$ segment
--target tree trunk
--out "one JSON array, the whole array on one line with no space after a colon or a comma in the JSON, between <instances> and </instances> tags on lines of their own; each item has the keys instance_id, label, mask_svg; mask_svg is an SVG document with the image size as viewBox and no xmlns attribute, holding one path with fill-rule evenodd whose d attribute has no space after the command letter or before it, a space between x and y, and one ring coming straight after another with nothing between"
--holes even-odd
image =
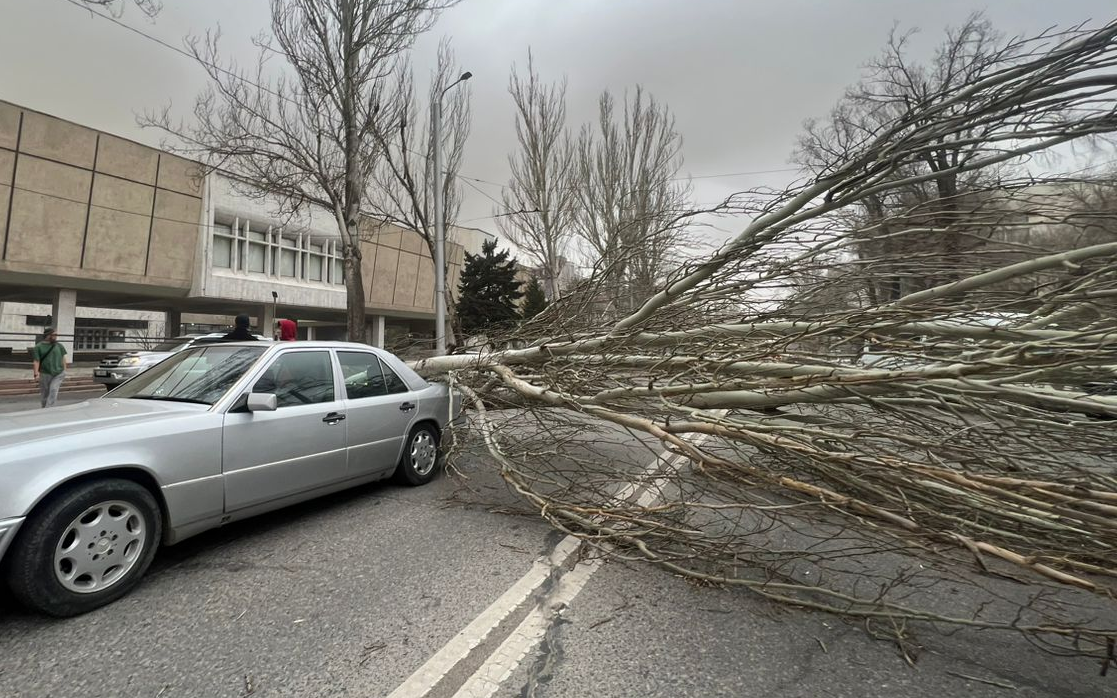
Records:
<instances>
[{"instance_id":1,"label":"tree trunk","mask_svg":"<svg viewBox=\"0 0 1117 698\"><path fill-rule=\"evenodd\" d=\"M548 301L553 302L559 298L559 277L560 273L558 260L553 256L546 270L548 291L549 295Z\"/></svg>"},{"instance_id":2,"label":"tree trunk","mask_svg":"<svg viewBox=\"0 0 1117 698\"><path fill-rule=\"evenodd\" d=\"M363 282L362 257L359 245L348 245L344 257L344 265L347 305L347 340L354 342L366 342L366 302Z\"/></svg>"}]
</instances>

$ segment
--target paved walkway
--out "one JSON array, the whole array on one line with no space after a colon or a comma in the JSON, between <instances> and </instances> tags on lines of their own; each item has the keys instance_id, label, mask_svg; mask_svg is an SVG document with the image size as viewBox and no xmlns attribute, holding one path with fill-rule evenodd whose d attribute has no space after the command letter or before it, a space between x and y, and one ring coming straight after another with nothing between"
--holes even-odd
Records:
<instances>
[{"instance_id":1,"label":"paved walkway","mask_svg":"<svg viewBox=\"0 0 1117 698\"><path fill-rule=\"evenodd\" d=\"M32 369L30 364L25 365L27 366L22 367L7 365L0 366L0 380L32 379ZM72 365L68 370L72 375L79 376L92 376L92 370L96 363L89 363L83 362Z\"/></svg>"}]
</instances>

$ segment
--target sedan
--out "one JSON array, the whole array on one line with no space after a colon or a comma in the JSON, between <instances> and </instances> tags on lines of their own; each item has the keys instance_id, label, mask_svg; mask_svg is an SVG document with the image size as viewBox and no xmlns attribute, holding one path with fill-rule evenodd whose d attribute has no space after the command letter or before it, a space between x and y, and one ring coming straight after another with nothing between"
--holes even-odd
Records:
<instances>
[{"instance_id":1,"label":"sedan","mask_svg":"<svg viewBox=\"0 0 1117 698\"><path fill-rule=\"evenodd\" d=\"M13 595L28 607L55 616L75 616L120 598L139 582L161 544L170 545L208 529L325 494L392 476L409 485L423 485L435 477L439 465L441 436L456 416L460 402L445 385L427 382L392 354L366 345L337 342L237 343L199 345L179 352L98 399L63 407L0 416L0 564Z\"/></svg>"}]
</instances>

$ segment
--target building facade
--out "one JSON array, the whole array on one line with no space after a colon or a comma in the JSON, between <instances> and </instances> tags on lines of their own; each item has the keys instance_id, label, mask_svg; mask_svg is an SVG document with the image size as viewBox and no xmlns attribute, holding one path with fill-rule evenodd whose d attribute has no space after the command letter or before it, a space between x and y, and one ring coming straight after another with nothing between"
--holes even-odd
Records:
<instances>
[{"instance_id":1,"label":"building facade","mask_svg":"<svg viewBox=\"0 0 1117 698\"><path fill-rule=\"evenodd\" d=\"M234 314L247 313L266 335L275 317L297 318L305 336L329 339L344 337L346 297L338 231L332 216L315 211L296 216L277 217L278 203L246 193L245 186L219 173L204 173L197 162L12 104L0 101L0 352L20 353L48 323L57 328L64 342L79 352L118 349L191 330L226 326ZM371 341L382 346L434 337L434 266L423 240L417 233L368 219L362 245L364 288ZM447 250L449 289L456 289L463 257L461 245L450 243Z\"/></svg>"}]
</instances>

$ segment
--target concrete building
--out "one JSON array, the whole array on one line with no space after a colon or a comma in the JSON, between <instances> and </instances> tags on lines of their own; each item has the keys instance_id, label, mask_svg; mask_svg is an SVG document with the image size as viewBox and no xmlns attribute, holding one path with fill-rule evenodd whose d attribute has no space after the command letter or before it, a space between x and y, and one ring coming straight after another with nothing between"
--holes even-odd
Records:
<instances>
[{"instance_id":1,"label":"concrete building","mask_svg":"<svg viewBox=\"0 0 1117 698\"><path fill-rule=\"evenodd\" d=\"M344 334L345 300L339 239L333 217L315 212L281 220L274 215L277 206L243 194L243 187L221 174L203 175L198 164L168 153L19 106L0 101L0 351L22 352L49 321L74 351L114 350L144 337L173 336L187 330L227 326L232 316L246 311L268 335L274 317L296 317L307 335L332 339ZM368 219L362 247L366 309L376 345L433 336L433 262L419 234ZM463 257L462 246L450 243L447 250L450 289L456 289Z\"/></svg>"},{"instance_id":2,"label":"concrete building","mask_svg":"<svg viewBox=\"0 0 1117 698\"><path fill-rule=\"evenodd\" d=\"M485 243L498 240L497 236L481 229L470 227L457 226L450 229L447 236L448 240L463 247L465 253L476 255L480 254Z\"/></svg>"}]
</instances>

